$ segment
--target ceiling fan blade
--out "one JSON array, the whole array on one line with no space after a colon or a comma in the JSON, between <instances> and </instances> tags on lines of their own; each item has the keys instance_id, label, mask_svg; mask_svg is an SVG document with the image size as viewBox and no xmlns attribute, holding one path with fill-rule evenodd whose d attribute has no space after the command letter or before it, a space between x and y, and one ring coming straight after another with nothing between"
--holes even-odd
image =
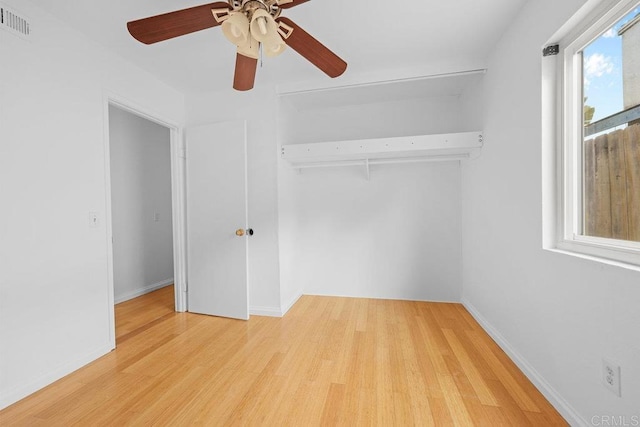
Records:
<instances>
[{"instance_id":1,"label":"ceiling fan blade","mask_svg":"<svg viewBox=\"0 0 640 427\"><path fill-rule=\"evenodd\" d=\"M310 0L283 0L282 2L278 2L279 8L284 9L288 9L299 5L307 2Z\"/></svg>"},{"instance_id":2,"label":"ceiling fan blade","mask_svg":"<svg viewBox=\"0 0 640 427\"><path fill-rule=\"evenodd\" d=\"M167 13L133 21L127 23L127 27L131 35L139 41L145 44L151 44L187 34L220 25L213 15L211 9L229 9L230 5L226 2L215 2L207 4Z\"/></svg>"},{"instance_id":3,"label":"ceiling fan blade","mask_svg":"<svg viewBox=\"0 0 640 427\"><path fill-rule=\"evenodd\" d=\"M233 88L239 91L246 91L253 88L256 74L258 59L248 57L238 53L237 54Z\"/></svg>"},{"instance_id":4,"label":"ceiling fan blade","mask_svg":"<svg viewBox=\"0 0 640 427\"><path fill-rule=\"evenodd\" d=\"M302 29L289 19L284 17L281 17L276 20L292 28L288 37L284 38L285 43L329 76L333 78L337 77L343 74L347 67L347 63L309 34Z\"/></svg>"}]
</instances>

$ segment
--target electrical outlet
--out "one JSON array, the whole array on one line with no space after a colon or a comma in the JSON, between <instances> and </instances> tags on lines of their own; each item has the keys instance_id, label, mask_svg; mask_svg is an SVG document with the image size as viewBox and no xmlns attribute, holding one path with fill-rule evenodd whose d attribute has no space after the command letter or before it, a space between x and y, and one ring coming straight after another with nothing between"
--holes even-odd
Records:
<instances>
[{"instance_id":1,"label":"electrical outlet","mask_svg":"<svg viewBox=\"0 0 640 427\"><path fill-rule=\"evenodd\" d=\"M621 368L617 365L608 360L603 359L603 382L604 386L617 396L621 398Z\"/></svg>"}]
</instances>

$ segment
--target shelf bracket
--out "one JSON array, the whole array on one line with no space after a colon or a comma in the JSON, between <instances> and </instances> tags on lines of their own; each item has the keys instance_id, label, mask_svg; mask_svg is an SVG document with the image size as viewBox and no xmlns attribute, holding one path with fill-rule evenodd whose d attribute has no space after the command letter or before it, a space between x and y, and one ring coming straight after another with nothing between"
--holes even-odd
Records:
<instances>
[{"instance_id":1,"label":"shelf bracket","mask_svg":"<svg viewBox=\"0 0 640 427\"><path fill-rule=\"evenodd\" d=\"M369 181L370 181L370 165L368 157L366 160L365 158L365 162L366 180Z\"/></svg>"}]
</instances>

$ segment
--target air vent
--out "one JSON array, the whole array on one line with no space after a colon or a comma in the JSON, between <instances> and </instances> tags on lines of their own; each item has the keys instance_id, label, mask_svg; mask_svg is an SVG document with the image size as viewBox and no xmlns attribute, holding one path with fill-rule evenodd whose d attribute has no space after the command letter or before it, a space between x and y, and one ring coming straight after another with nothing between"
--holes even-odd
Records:
<instances>
[{"instance_id":1,"label":"air vent","mask_svg":"<svg viewBox=\"0 0 640 427\"><path fill-rule=\"evenodd\" d=\"M8 31L24 39L29 39L31 35L31 28L29 20L20 14L0 3L0 28Z\"/></svg>"}]
</instances>

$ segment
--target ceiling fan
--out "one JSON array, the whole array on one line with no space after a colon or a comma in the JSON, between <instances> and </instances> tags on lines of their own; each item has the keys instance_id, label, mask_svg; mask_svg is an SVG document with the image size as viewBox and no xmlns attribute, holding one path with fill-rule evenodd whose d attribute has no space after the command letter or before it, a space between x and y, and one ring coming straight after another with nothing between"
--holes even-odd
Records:
<instances>
[{"instance_id":1,"label":"ceiling fan","mask_svg":"<svg viewBox=\"0 0 640 427\"><path fill-rule=\"evenodd\" d=\"M347 67L347 63L289 19L280 16L283 9L288 9L299 5L310 0L230 0L226 2L215 2L128 22L127 27L132 37L145 44L151 44L220 25L226 38L237 46L236 63L233 88L244 92L253 88L260 49L268 56L277 56L288 46L293 49L333 79L343 74Z\"/></svg>"}]
</instances>

